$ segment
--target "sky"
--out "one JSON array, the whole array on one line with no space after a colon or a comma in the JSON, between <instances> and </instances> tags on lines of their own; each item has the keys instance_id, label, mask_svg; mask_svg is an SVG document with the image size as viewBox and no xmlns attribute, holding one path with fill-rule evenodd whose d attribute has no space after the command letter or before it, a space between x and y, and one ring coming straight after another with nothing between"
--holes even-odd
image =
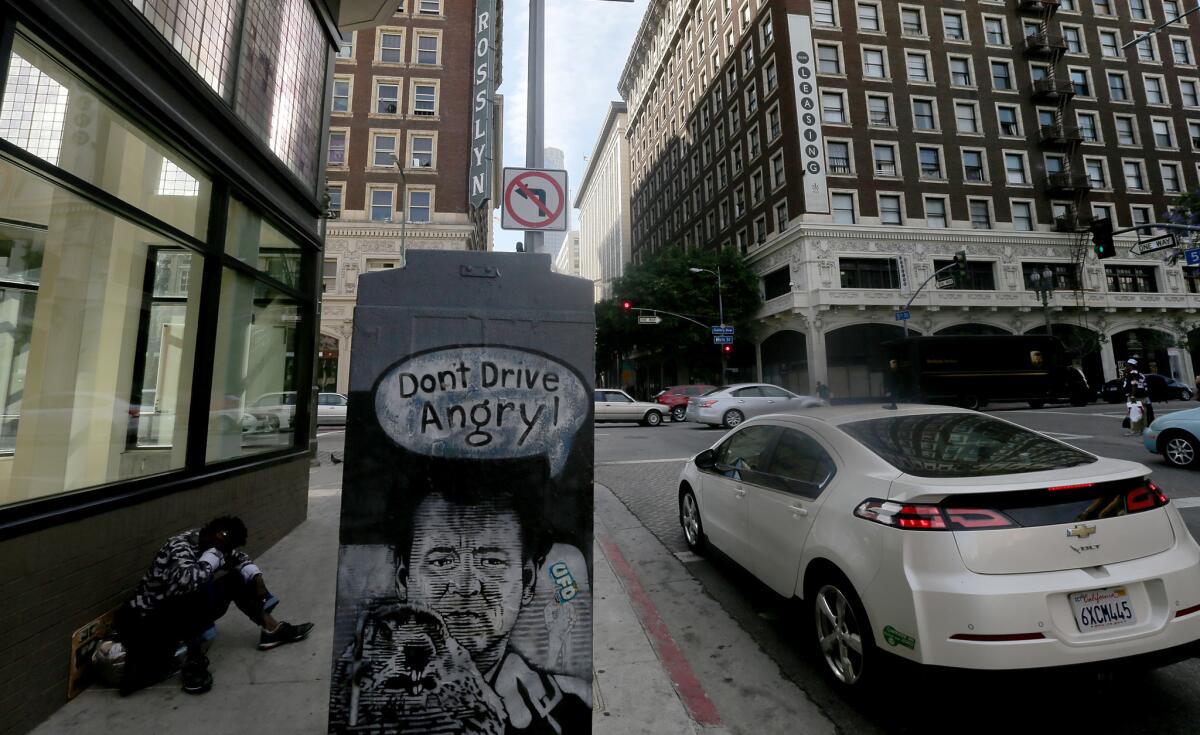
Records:
<instances>
[{"instance_id":1,"label":"sky","mask_svg":"<svg viewBox=\"0 0 1200 735\"><path fill-rule=\"evenodd\" d=\"M580 182L610 102L621 100L617 85L648 1L614 2L603 0L545 0L545 146L564 150L572 201ZM505 0L503 7L503 82L498 90L504 97L504 166L525 167L525 152L528 28L528 0ZM513 251L525 233L500 229L500 210L494 210L496 251ZM571 229L577 225L577 212L571 212Z\"/></svg>"}]
</instances>

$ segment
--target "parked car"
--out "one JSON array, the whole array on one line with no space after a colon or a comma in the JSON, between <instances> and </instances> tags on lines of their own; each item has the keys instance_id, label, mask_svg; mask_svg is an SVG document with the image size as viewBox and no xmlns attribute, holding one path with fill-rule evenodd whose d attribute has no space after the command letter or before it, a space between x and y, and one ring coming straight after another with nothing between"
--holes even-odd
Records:
<instances>
[{"instance_id":1,"label":"parked car","mask_svg":"<svg viewBox=\"0 0 1200 735\"><path fill-rule=\"evenodd\" d=\"M717 388L716 386L700 384L691 385L673 386L669 387L655 396L655 402L666 406L669 410L672 420L677 421L684 421L689 398L703 395Z\"/></svg>"},{"instance_id":2,"label":"parked car","mask_svg":"<svg viewBox=\"0 0 1200 735\"><path fill-rule=\"evenodd\" d=\"M1196 468L1200 466L1200 407L1165 414L1155 420L1143 433L1143 444L1149 452L1162 455L1169 464L1183 468Z\"/></svg>"},{"instance_id":3,"label":"parked car","mask_svg":"<svg viewBox=\"0 0 1200 735\"><path fill-rule=\"evenodd\" d=\"M637 422L647 426L659 426L663 421L667 413L663 406L653 403L636 401L622 390L612 389L595 389L594 394L594 421L599 422Z\"/></svg>"},{"instance_id":4,"label":"parked car","mask_svg":"<svg viewBox=\"0 0 1200 735\"><path fill-rule=\"evenodd\" d=\"M295 391L265 393L254 401L249 410L257 417L266 422L270 430L290 430L294 425L297 395Z\"/></svg>"},{"instance_id":5,"label":"parked car","mask_svg":"<svg viewBox=\"0 0 1200 735\"><path fill-rule=\"evenodd\" d=\"M328 425L345 425L346 421L348 398L340 393L327 393L323 392L318 394L317 417L317 426Z\"/></svg>"},{"instance_id":6,"label":"parked car","mask_svg":"<svg viewBox=\"0 0 1200 735\"><path fill-rule=\"evenodd\" d=\"M1172 378L1159 374L1150 373L1145 375L1151 402L1155 403L1176 400L1188 401L1192 399L1194 394L1194 388ZM1105 382L1101 389L1099 397L1109 403L1118 403L1126 400L1126 395L1123 390L1121 378Z\"/></svg>"},{"instance_id":7,"label":"parked car","mask_svg":"<svg viewBox=\"0 0 1200 735\"><path fill-rule=\"evenodd\" d=\"M1015 424L973 411L939 406L883 407L861 405L820 408L804 414L770 415L746 421L685 465L676 487L680 520L688 546L698 553L715 546L781 596L799 598L811 614L801 632L819 650L834 686L854 692L879 680L884 652L921 664L968 669L1004 670L1105 662L1154 652L1165 662L1191 656L1200 637L1200 549L1177 510L1140 463L1099 457Z\"/></svg>"},{"instance_id":8,"label":"parked car","mask_svg":"<svg viewBox=\"0 0 1200 735\"><path fill-rule=\"evenodd\" d=\"M810 396L798 395L774 385L753 383L718 387L702 396L689 398L686 416L688 420L732 429L746 419L763 414L783 412L826 405L826 401Z\"/></svg>"}]
</instances>

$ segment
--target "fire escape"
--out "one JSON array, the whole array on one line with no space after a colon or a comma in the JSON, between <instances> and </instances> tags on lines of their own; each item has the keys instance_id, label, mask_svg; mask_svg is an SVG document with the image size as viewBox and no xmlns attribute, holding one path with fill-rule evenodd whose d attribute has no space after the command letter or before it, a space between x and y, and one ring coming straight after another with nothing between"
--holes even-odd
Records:
<instances>
[{"instance_id":1,"label":"fire escape","mask_svg":"<svg viewBox=\"0 0 1200 735\"><path fill-rule=\"evenodd\" d=\"M1071 285L1080 318L1085 319L1084 271L1091 220L1088 195L1092 185L1079 151L1083 138L1070 110L1072 100L1077 91L1072 80L1060 74L1061 58L1068 49L1065 37L1053 31L1052 21L1060 5L1060 0L1015 0L1018 12L1030 20L1036 17L1039 22L1036 29L1029 25L1022 41L1026 56L1038 61L1045 73L1034 79L1030 92L1031 101L1038 106L1038 140L1043 149L1061 158L1048 158L1045 183L1047 194L1055 200L1068 202L1066 210L1055 214L1055 231L1075 234L1071 250L1074 279ZM1052 161L1061 161L1061 166L1051 165Z\"/></svg>"}]
</instances>

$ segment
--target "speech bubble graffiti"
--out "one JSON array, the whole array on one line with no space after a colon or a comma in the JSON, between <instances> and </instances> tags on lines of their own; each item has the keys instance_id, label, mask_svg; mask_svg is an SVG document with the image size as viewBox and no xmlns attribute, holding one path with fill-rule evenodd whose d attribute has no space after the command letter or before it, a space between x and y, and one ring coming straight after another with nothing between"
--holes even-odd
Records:
<instances>
[{"instance_id":1,"label":"speech bubble graffiti","mask_svg":"<svg viewBox=\"0 0 1200 735\"><path fill-rule=\"evenodd\" d=\"M509 347L485 346L456 346L415 354L388 369L375 388L375 413L381 427L393 441L411 451L430 456L476 459L503 459L546 455L552 476L558 475L564 466L575 433L587 418L592 401L585 383L575 371L545 355Z\"/></svg>"}]
</instances>

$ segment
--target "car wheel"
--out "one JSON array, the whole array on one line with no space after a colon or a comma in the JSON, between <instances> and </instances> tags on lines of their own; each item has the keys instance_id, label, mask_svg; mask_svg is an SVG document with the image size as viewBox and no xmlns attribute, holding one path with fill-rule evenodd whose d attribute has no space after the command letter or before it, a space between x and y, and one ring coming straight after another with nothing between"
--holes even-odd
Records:
<instances>
[{"instance_id":1,"label":"car wheel","mask_svg":"<svg viewBox=\"0 0 1200 735\"><path fill-rule=\"evenodd\" d=\"M815 592L811 597L811 611L817 650L826 664L825 669L837 686L847 691L862 691L875 677L874 670L878 658L869 622L860 601L847 580L839 575L830 575L814 586Z\"/></svg>"},{"instance_id":2,"label":"car wheel","mask_svg":"<svg viewBox=\"0 0 1200 735\"><path fill-rule=\"evenodd\" d=\"M675 406L671 411L672 421L681 422L685 420L686 412L686 407L682 406Z\"/></svg>"},{"instance_id":3,"label":"car wheel","mask_svg":"<svg viewBox=\"0 0 1200 735\"><path fill-rule=\"evenodd\" d=\"M1042 409L1045 405L1045 400L1032 400L1028 402L1029 407L1033 409Z\"/></svg>"},{"instance_id":4,"label":"car wheel","mask_svg":"<svg viewBox=\"0 0 1200 735\"><path fill-rule=\"evenodd\" d=\"M680 521L685 537L685 541L689 549L696 553L702 553L707 545L697 501L691 489L687 488L681 493L679 505Z\"/></svg>"},{"instance_id":5,"label":"car wheel","mask_svg":"<svg viewBox=\"0 0 1200 735\"><path fill-rule=\"evenodd\" d=\"M1187 389L1182 389L1179 395L1179 399L1183 401L1191 401L1193 396L1192 392Z\"/></svg>"},{"instance_id":6,"label":"car wheel","mask_svg":"<svg viewBox=\"0 0 1200 735\"><path fill-rule=\"evenodd\" d=\"M979 410L983 405L987 405L976 395L961 396L959 402L962 407L972 410Z\"/></svg>"},{"instance_id":7,"label":"car wheel","mask_svg":"<svg viewBox=\"0 0 1200 735\"><path fill-rule=\"evenodd\" d=\"M1195 466L1200 455L1200 446L1192 436L1182 433L1172 433L1160 440L1160 451L1169 464L1182 468L1187 468Z\"/></svg>"},{"instance_id":8,"label":"car wheel","mask_svg":"<svg viewBox=\"0 0 1200 735\"><path fill-rule=\"evenodd\" d=\"M722 425L727 429L731 429L739 425L744 421L744 416L742 412L735 409L731 409L724 414L722 421Z\"/></svg>"},{"instance_id":9,"label":"car wheel","mask_svg":"<svg viewBox=\"0 0 1200 735\"><path fill-rule=\"evenodd\" d=\"M663 422L663 414L654 410L646 412L642 423L651 427L657 427Z\"/></svg>"},{"instance_id":10,"label":"car wheel","mask_svg":"<svg viewBox=\"0 0 1200 735\"><path fill-rule=\"evenodd\" d=\"M269 415L267 419L267 425L270 431L275 432L279 431L280 427L280 418L276 415Z\"/></svg>"}]
</instances>

